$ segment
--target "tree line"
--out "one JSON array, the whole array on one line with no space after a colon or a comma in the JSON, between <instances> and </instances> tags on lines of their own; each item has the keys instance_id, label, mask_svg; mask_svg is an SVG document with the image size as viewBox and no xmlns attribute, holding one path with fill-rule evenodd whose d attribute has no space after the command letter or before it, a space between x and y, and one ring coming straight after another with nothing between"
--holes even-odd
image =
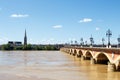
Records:
<instances>
[{"instance_id":1,"label":"tree line","mask_svg":"<svg viewBox=\"0 0 120 80\"><path fill-rule=\"evenodd\" d=\"M43 45L45 46L41 45L30 45L32 44L18 46L12 46L9 44L3 44L5 45L1 45L0 50L60 50L54 45Z\"/></svg>"}]
</instances>

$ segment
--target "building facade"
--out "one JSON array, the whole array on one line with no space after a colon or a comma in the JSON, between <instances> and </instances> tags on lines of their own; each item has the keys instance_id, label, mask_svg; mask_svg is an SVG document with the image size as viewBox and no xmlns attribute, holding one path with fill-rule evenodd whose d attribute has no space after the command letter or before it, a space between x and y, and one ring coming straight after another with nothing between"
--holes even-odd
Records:
<instances>
[{"instance_id":1,"label":"building facade","mask_svg":"<svg viewBox=\"0 0 120 80\"><path fill-rule=\"evenodd\" d=\"M22 46L22 42L18 41L8 41L8 44L10 44L10 46Z\"/></svg>"}]
</instances>

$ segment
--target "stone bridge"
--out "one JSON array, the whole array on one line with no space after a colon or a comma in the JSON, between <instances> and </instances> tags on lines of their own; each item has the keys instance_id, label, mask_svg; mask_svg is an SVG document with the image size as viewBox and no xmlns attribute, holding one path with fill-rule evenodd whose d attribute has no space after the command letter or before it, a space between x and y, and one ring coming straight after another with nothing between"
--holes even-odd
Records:
<instances>
[{"instance_id":1,"label":"stone bridge","mask_svg":"<svg viewBox=\"0 0 120 80\"><path fill-rule=\"evenodd\" d=\"M120 71L120 49L114 48L96 48L82 47L64 47L59 50L62 51L74 56L78 56L77 57L82 59L80 60L92 60L90 61L91 63L92 64L104 64L108 65L108 71Z\"/></svg>"}]
</instances>

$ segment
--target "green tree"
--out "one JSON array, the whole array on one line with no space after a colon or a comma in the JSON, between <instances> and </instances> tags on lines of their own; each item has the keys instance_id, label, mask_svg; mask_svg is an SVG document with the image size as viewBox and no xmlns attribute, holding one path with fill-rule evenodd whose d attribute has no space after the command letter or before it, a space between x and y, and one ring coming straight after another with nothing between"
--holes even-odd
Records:
<instances>
[{"instance_id":1,"label":"green tree","mask_svg":"<svg viewBox=\"0 0 120 80\"><path fill-rule=\"evenodd\" d=\"M15 48L9 44L5 44L4 45L3 44L1 48L3 49L1 50L13 50Z\"/></svg>"},{"instance_id":2,"label":"green tree","mask_svg":"<svg viewBox=\"0 0 120 80\"><path fill-rule=\"evenodd\" d=\"M32 50L32 45L30 44L26 45L23 47L23 50Z\"/></svg>"},{"instance_id":3,"label":"green tree","mask_svg":"<svg viewBox=\"0 0 120 80\"><path fill-rule=\"evenodd\" d=\"M23 46L16 46L15 45L14 50L23 50Z\"/></svg>"}]
</instances>

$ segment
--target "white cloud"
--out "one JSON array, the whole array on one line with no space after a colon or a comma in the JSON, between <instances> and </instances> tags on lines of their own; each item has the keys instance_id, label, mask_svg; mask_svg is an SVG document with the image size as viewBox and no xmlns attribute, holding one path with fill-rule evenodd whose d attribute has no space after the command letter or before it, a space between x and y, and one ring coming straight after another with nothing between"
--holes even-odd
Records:
<instances>
[{"instance_id":1,"label":"white cloud","mask_svg":"<svg viewBox=\"0 0 120 80\"><path fill-rule=\"evenodd\" d=\"M101 29L98 27L96 27L96 31L99 31Z\"/></svg>"},{"instance_id":2,"label":"white cloud","mask_svg":"<svg viewBox=\"0 0 120 80\"><path fill-rule=\"evenodd\" d=\"M29 15L27 14L13 14L9 17L16 18L22 18L29 17Z\"/></svg>"},{"instance_id":3,"label":"white cloud","mask_svg":"<svg viewBox=\"0 0 120 80\"><path fill-rule=\"evenodd\" d=\"M56 25L54 26L53 27L53 28L58 29L58 28L62 28L62 25Z\"/></svg>"},{"instance_id":4,"label":"white cloud","mask_svg":"<svg viewBox=\"0 0 120 80\"><path fill-rule=\"evenodd\" d=\"M84 23L91 22L93 20L90 18L84 18L79 21L80 23Z\"/></svg>"}]
</instances>

